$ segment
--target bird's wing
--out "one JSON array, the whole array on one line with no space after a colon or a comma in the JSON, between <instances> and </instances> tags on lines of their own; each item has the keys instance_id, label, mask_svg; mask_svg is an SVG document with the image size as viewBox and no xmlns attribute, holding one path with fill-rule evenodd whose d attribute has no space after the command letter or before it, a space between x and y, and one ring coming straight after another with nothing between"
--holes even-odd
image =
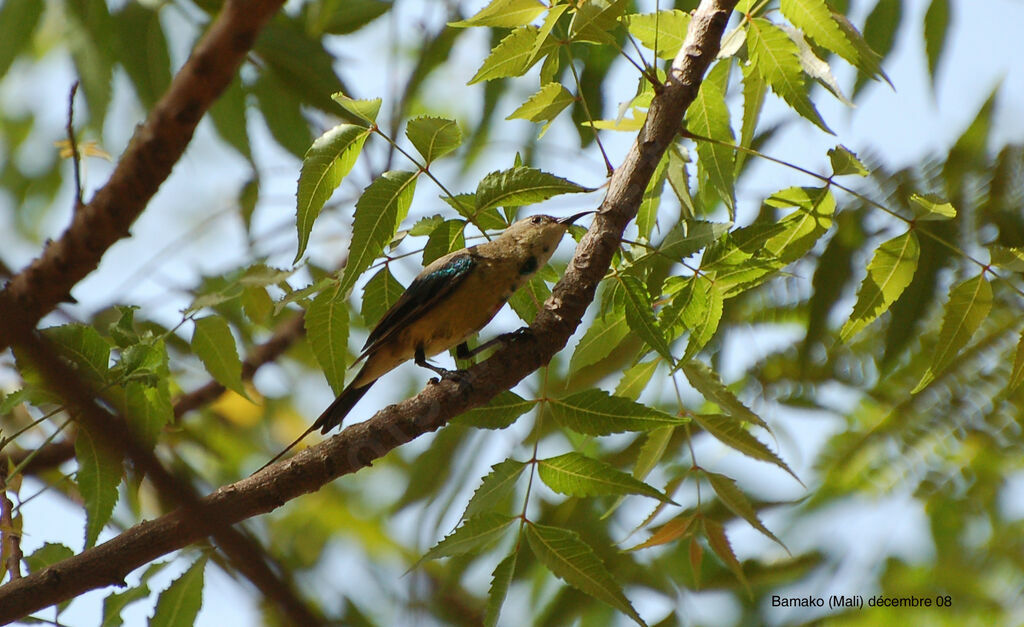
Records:
<instances>
[{"instance_id":1,"label":"bird's wing","mask_svg":"<svg viewBox=\"0 0 1024 627\"><path fill-rule=\"evenodd\" d=\"M469 252L460 251L429 266L414 280L400 297L385 313L369 335L359 359L365 358L375 346L385 341L394 333L412 321L417 319L456 289L468 275L477 262Z\"/></svg>"}]
</instances>

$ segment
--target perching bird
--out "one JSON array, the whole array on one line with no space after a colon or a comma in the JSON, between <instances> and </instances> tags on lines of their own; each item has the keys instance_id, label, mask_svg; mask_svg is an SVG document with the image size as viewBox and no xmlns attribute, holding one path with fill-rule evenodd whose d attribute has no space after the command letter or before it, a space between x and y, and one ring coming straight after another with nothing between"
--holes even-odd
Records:
<instances>
[{"instance_id":1,"label":"perching bird","mask_svg":"<svg viewBox=\"0 0 1024 627\"><path fill-rule=\"evenodd\" d=\"M301 436L264 466L270 465L294 447L311 432L319 428L325 434L339 424L378 378L410 359L445 378L457 373L429 364L425 359L454 347L460 360L469 358L505 338L499 337L470 351L465 341L489 322L517 289L547 263L568 227L580 217L595 212L585 211L561 220L545 215L537 215L514 222L495 240L449 253L428 265L382 317L370 334L356 363L365 359L363 367L336 399Z\"/></svg>"}]
</instances>

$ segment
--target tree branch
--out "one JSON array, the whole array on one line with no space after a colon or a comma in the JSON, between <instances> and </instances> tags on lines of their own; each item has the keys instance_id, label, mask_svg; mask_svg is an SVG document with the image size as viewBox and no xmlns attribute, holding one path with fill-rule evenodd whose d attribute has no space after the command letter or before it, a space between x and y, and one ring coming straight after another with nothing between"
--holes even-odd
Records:
<instances>
[{"instance_id":1,"label":"tree branch","mask_svg":"<svg viewBox=\"0 0 1024 627\"><path fill-rule=\"evenodd\" d=\"M9 320L15 312L35 324L58 304L68 298L73 287L97 267L105 251L118 240L128 236L130 227L167 177L187 146L201 117L232 80L263 25L283 5L283 0L228 0L217 18L174 79L167 92L152 110L146 121L137 131L107 183L97 192L89 203L76 211L68 228L58 240L49 243L40 257L11 279L0 294L0 320ZM16 341L10 324L0 325L0 351Z\"/></svg>"},{"instance_id":2,"label":"tree branch","mask_svg":"<svg viewBox=\"0 0 1024 627\"><path fill-rule=\"evenodd\" d=\"M567 342L580 321L610 263L626 224L635 217L643 194L658 162L678 133L685 110L695 98L703 76L716 55L728 17L738 0L704 0L694 13L684 45L674 62L667 81L652 101L645 123L622 165L614 174L600 212L577 248L573 260L526 335L513 342L467 372L467 387L450 381L429 385L415 397L385 408L368 421L352 425L339 434L257 474L221 488L200 501L203 519L231 523L266 513L303 494L313 492L337 477L355 472L400 445L444 425L448 419L488 401L549 361ZM202 539L209 530L189 522L190 516L179 510L152 522L143 522L105 543L0 588L0 609L12 606L40 608L110 582L93 575L97 568L118 577L167 553ZM0 610L0 621L9 614Z\"/></svg>"}]
</instances>

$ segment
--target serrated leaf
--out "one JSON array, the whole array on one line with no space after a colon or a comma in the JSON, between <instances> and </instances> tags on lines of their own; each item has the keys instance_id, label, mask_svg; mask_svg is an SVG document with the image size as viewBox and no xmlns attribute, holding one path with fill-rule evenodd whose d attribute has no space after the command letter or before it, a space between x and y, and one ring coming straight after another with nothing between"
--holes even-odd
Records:
<instances>
[{"instance_id":1,"label":"serrated leaf","mask_svg":"<svg viewBox=\"0 0 1024 627\"><path fill-rule=\"evenodd\" d=\"M365 128L350 124L341 124L329 130L316 139L304 156L297 187L297 209L298 251L293 263L298 261L304 253L313 224L324 205L354 165L370 131Z\"/></svg>"},{"instance_id":2,"label":"serrated leaf","mask_svg":"<svg viewBox=\"0 0 1024 627\"><path fill-rule=\"evenodd\" d=\"M840 28L856 49L858 54L857 68L866 76L876 79L883 79L892 87L892 82L880 66L882 58L869 44L862 35L845 16L840 13L833 12L832 17L839 24ZM862 78L858 76L858 82L863 82ZM855 85L854 94L859 90Z\"/></svg>"},{"instance_id":3,"label":"serrated leaf","mask_svg":"<svg viewBox=\"0 0 1024 627\"><path fill-rule=\"evenodd\" d=\"M25 561L28 568L29 572L34 573L65 559L71 558L74 554L72 549L60 543L56 543L46 542L31 554L25 557Z\"/></svg>"},{"instance_id":4,"label":"serrated leaf","mask_svg":"<svg viewBox=\"0 0 1024 627\"><path fill-rule=\"evenodd\" d=\"M762 252L769 253L784 264L789 264L801 258L812 248L815 243L831 226L836 206L836 201L829 188L791 187L777 192L764 201L766 205L777 208L796 207L796 210L780 219L777 224L781 227L781 231L767 240L763 245Z\"/></svg>"},{"instance_id":5,"label":"serrated leaf","mask_svg":"<svg viewBox=\"0 0 1024 627\"><path fill-rule=\"evenodd\" d=\"M594 389L581 392L559 399L549 400L549 408L553 417L563 426L579 433L598 436L629 431L645 431L661 427L685 424L686 420L626 399L610 395L602 390Z\"/></svg>"},{"instance_id":6,"label":"serrated leaf","mask_svg":"<svg viewBox=\"0 0 1024 627\"><path fill-rule=\"evenodd\" d=\"M992 288L983 273L952 287L945 310L937 344L934 348L932 362L920 381L911 393L915 394L923 389L939 374L945 370L982 324L991 310L993 299Z\"/></svg>"},{"instance_id":7,"label":"serrated leaf","mask_svg":"<svg viewBox=\"0 0 1024 627\"><path fill-rule=\"evenodd\" d=\"M449 26L457 28L476 26L485 26L510 28L528 24L545 10L546 6L537 0L491 0L490 3L470 18L454 22L449 22Z\"/></svg>"},{"instance_id":8,"label":"serrated leaf","mask_svg":"<svg viewBox=\"0 0 1024 627\"><path fill-rule=\"evenodd\" d=\"M462 131L454 120L439 117L421 116L409 121L406 128L406 135L417 150L429 164L457 149L462 142Z\"/></svg>"},{"instance_id":9,"label":"serrated leaf","mask_svg":"<svg viewBox=\"0 0 1024 627\"><path fill-rule=\"evenodd\" d=\"M351 290L358 278L380 254L395 235L400 224L406 218L413 196L418 173L405 171L389 171L374 180L365 190L357 202L349 255L340 284L340 292L345 295Z\"/></svg>"},{"instance_id":10,"label":"serrated leaf","mask_svg":"<svg viewBox=\"0 0 1024 627\"><path fill-rule=\"evenodd\" d=\"M446 220L431 232L423 251L423 265L425 266L450 252L464 248L466 244L464 234L466 223L461 220Z\"/></svg>"},{"instance_id":11,"label":"serrated leaf","mask_svg":"<svg viewBox=\"0 0 1024 627\"><path fill-rule=\"evenodd\" d=\"M93 437L85 430L80 430L75 440L75 453L79 468L76 474L76 482L85 507L87 519L85 534L85 548L93 547L100 532L110 519L114 506L118 499L118 489L123 473L123 468L120 456L99 445Z\"/></svg>"},{"instance_id":12,"label":"serrated leaf","mask_svg":"<svg viewBox=\"0 0 1024 627\"><path fill-rule=\"evenodd\" d=\"M783 15L795 26L800 29L820 46L825 48L837 54L852 65L856 65L859 59L859 55L856 49L839 26L837 22L832 19L832 12L824 0L781 0L780 9Z\"/></svg>"},{"instance_id":13,"label":"serrated leaf","mask_svg":"<svg viewBox=\"0 0 1024 627\"><path fill-rule=\"evenodd\" d=\"M726 205L731 218L735 213L734 170L734 151L728 145L734 141L729 119L729 113L722 91L714 81L704 81L700 87L697 97L687 110L685 116L686 128L696 134L723 142L727 145L697 140L698 168L706 178Z\"/></svg>"},{"instance_id":14,"label":"serrated leaf","mask_svg":"<svg viewBox=\"0 0 1024 627\"><path fill-rule=\"evenodd\" d=\"M689 360L701 350L715 334L722 316L724 299L712 275L703 274L690 279L662 311L661 325L670 338L675 338L684 329L689 330L690 336L684 356L684 360Z\"/></svg>"},{"instance_id":15,"label":"serrated leaf","mask_svg":"<svg viewBox=\"0 0 1024 627\"><path fill-rule=\"evenodd\" d=\"M674 541L687 535L691 528L695 518L695 514L685 514L670 520L660 527L644 542L629 548L627 551L634 551L655 546L663 545Z\"/></svg>"},{"instance_id":16,"label":"serrated leaf","mask_svg":"<svg viewBox=\"0 0 1024 627\"><path fill-rule=\"evenodd\" d=\"M862 330L888 309L910 283L916 269L920 251L916 233L910 231L888 241L877 248L871 261L867 267L867 274L858 291L857 300L850 317L840 331L840 341L845 342Z\"/></svg>"},{"instance_id":17,"label":"serrated leaf","mask_svg":"<svg viewBox=\"0 0 1024 627\"><path fill-rule=\"evenodd\" d=\"M151 448L156 444L159 435L164 426L170 423L173 418L173 412L170 397L166 390L166 385L163 389L145 385L137 381L129 381L125 387L125 394L126 416L129 420L134 435L143 443Z\"/></svg>"},{"instance_id":18,"label":"serrated leaf","mask_svg":"<svg viewBox=\"0 0 1024 627\"><path fill-rule=\"evenodd\" d=\"M514 76L519 76L525 73L546 50L555 45L549 36L539 43L539 50L535 54L535 49L540 33L537 27L525 25L515 28L494 47L468 84L472 85L478 82Z\"/></svg>"},{"instance_id":19,"label":"serrated leaf","mask_svg":"<svg viewBox=\"0 0 1024 627\"><path fill-rule=\"evenodd\" d=\"M527 400L508 390L498 393L487 405L475 408L454 418L449 422L486 429L503 429L514 423L518 417L532 409L535 404L534 401Z\"/></svg>"},{"instance_id":20,"label":"serrated leaf","mask_svg":"<svg viewBox=\"0 0 1024 627\"><path fill-rule=\"evenodd\" d=\"M830 64L819 57L816 52L805 39L803 34L800 30L788 25L782 25L781 28L797 46L798 56L802 70L810 77L818 81L841 102L850 107L855 106L846 96L833 73Z\"/></svg>"},{"instance_id":21,"label":"serrated leaf","mask_svg":"<svg viewBox=\"0 0 1024 627\"><path fill-rule=\"evenodd\" d=\"M768 88L765 80L752 64L741 64L743 91L743 109L739 143L740 145L748 148L752 147L758 122L765 102ZM735 155L735 172L738 176L748 155L743 151L737 151Z\"/></svg>"},{"instance_id":22,"label":"serrated leaf","mask_svg":"<svg viewBox=\"0 0 1024 627\"><path fill-rule=\"evenodd\" d=\"M658 325L653 312L651 300L646 287L639 279L632 275L618 274L616 278L621 286L625 304L625 316L630 328L649 346L655 350L671 365L675 362L662 330Z\"/></svg>"},{"instance_id":23,"label":"serrated leaf","mask_svg":"<svg viewBox=\"0 0 1024 627\"><path fill-rule=\"evenodd\" d=\"M939 196L932 194L924 194L912 193L909 198L911 210L913 211L917 220L931 221L951 219L957 216L956 210L950 202Z\"/></svg>"},{"instance_id":24,"label":"serrated leaf","mask_svg":"<svg viewBox=\"0 0 1024 627\"><path fill-rule=\"evenodd\" d=\"M366 283L363 294L361 314L366 325L372 329L384 314L398 299L405 290L401 283L394 277L389 268L385 265Z\"/></svg>"},{"instance_id":25,"label":"serrated leaf","mask_svg":"<svg viewBox=\"0 0 1024 627\"><path fill-rule=\"evenodd\" d=\"M505 119L525 119L535 122L548 121L552 120L568 106L577 100L560 82L549 82L543 86Z\"/></svg>"},{"instance_id":26,"label":"serrated leaf","mask_svg":"<svg viewBox=\"0 0 1024 627\"><path fill-rule=\"evenodd\" d=\"M857 155L842 145L839 145L827 151L833 171L833 175L837 176L853 174L860 176L866 176L870 173L867 168L859 159Z\"/></svg>"},{"instance_id":27,"label":"serrated leaf","mask_svg":"<svg viewBox=\"0 0 1024 627\"><path fill-rule=\"evenodd\" d=\"M204 584L204 574L207 558L201 557L166 589L159 595L153 617L149 620L149 627L176 627L193 624L202 606L202 596Z\"/></svg>"},{"instance_id":28,"label":"serrated leaf","mask_svg":"<svg viewBox=\"0 0 1024 627\"><path fill-rule=\"evenodd\" d=\"M551 294L550 289L542 275L543 271L534 275L508 299L508 303L515 313L527 324L532 324L541 306Z\"/></svg>"},{"instance_id":29,"label":"serrated leaf","mask_svg":"<svg viewBox=\"0 0 1024 627\"><path fill-rule=\"evenodd\" d=\"M693 419L706 431L724 444L749 457L774 464L801 482L788 465L765 445L744 429L740 421L734 418L718 414L692 414Z\"/></svg>"},{"instance_id":30,"label":"serrated leaf","mask_svg":"<svg viewBox=\"0 0 1024 627\"><path fill-rule=\"evenodd\" d=\"M502 207L514 207L537 203L561 194L589 192L594 190L579 185L568 180L530 167L517 166L506 170L491 172L484 177L478 185L475 198L477 211L484 211L491 208Z\"/></svg>"},{"instance_id":31,"label":"serrated leaf","mask_svg":"<svg viewBox=\"0 0 1024 627\"><path fill-rule=\"evenodd\" d=\"M878 0L874 7L865 20L864 26L863 37L866 44L881 59L886 58L894 48L896 36L899 28L902 16L902 0ZM858 77L857 83L854 89L854 93L858 92L864 81L864 77Z\"/></svg>"},{"instance_id":32,"label":"serrated leaf","mask_svg":"<svg viewBox=\"0 0 1024 627\"><path fill-rule=\"evenodd\" d=\"M655 170L644 193L637 213L636 222L640 236L649 240L657 221L661 198L667 176L667 168L670 156L666 154L662 158Z\"/></svg>"},{"instance_id":33,"label":"serrated leaf","mask_svg":"<svg viewBox=\"0 0 1024 627\"><path fill-rule=\"evenodd\" d=\"M728 509L745 520L753 527L788 551L787 547L760 521L755 510L741 490L736 486L735 481L727 476L705 470L704 474L721 501Z\"/></svg>"},{"instance_id":34,"label":"serrated leaf","mask_svg":"<svg viewBox=\"0 0 1024 627\"><path fill-rule=\"evenodd\" d=\"M833 134L824 122L808 96L799 59L799 52L796 45L783 30L763 18L755 18L750 21L747 40L748 50L755 67L774 92L784 99L798 114L812 122L828 134Z\"/></svg>"},{"instance_id":35,"label":"serrated leaf","mask_svg":"<svg viewBox=\"0 0 1024 627\"><path fill-rule=\"evenodd\" d=\"M681 364L681 368L688 381L706 400L715 403L727 413L734 418L748 422L762 427L770 432L768 425L741 402L721 381L717 373L701 362L692 360Z\"/></svg>"},{"instance_id":36,"label":"serrated leaf","mask_svg":"<svg viewBox=\"0 0 1024 627\"><path fill-rule=\"evenodd\" d=\"M646 362L637 363L625 370L614 392L615 396L624 398L635 401L639 398L640 394L645 390L660 362L660 359L655 358Z\"/></svg>"},{"instance_id":37,"label":"serrated leaf","mask_svg":"<svg viewBox=\"0 0 1024 627\"><path fill-rule=\"evenodd\" d=\"M640 625L645 624L624 594L621 588L592 549L575 532L565 529L536 524L527 524L526 535L531 549L540 562L544 564L551 572L572 586L626 614Z\"/></svg>"},{"instance_id":38,"label":"serrated leaf","mask_svg":"<svg viewBox=\"0 0 1024 627\"><path fill-rule=\"evenodd\" d=\"M100 627L119 627L124 623L121 614L122 610L130 604L148 598L151 593L149 587L144 584L139 586L130 588L122 592L111 593L104 598L103 605L102 621Z\"/></svg>"},{"instance_id":39,"label":"serrated leaf","mask_svg":"<svg viewBox=\"0 0 1024 627\"><path fill-rule=\"evenodd\" d=\"M613 45L617 42L611 32L618 24L618 19L625 11L629 0L590 0L579 4L570 26L570 38L574 41L582 41L600 44Z\"/></svg>"},{"instance_id":40,"label":"serrated leaf","mask_svg":"<svg viewBox=\"0 0 1024 627\"><path fill-rule=\"evenodd\" d=\"M339 91L331 94L331 99L337 103L345 110L357 118L366 122L371 125L376 124L376 119L380 109L382 102L381 98L365 99L354 99Z\"/></svg>"},{"instance_id":41,"label":"serrated leaf","mask_svg":"<svg viewBox=\"0 0 1024 627\"><path fill-rule=\"evenodd\" d=\"M628 31L647 48L655 51L657 57L664 59L674 59L681 48L685 39L690 20L690 15L684 11L677 9L645 14L633 14L625 15L621 19L626 26Z\"/></svg>"},{"instance_id":42,"label":"serrated leaf","mask_svg":"<svg viewBox=\"0 0 1024 627\"><path fill-rule=\"evenodd\" d=\"M545 484L554 491L565 495L578 497L635 494L647 496L666 502L672 501L661 492L630 475L614 468L603 462L574 452L538 461L537 466L538 475Z\"/></svg>"},{"instance_id":43,"label":"serrated leaf","mask_svg":"<svg viewBox=\"0 0 1024 627\"><path fill-rule=\"evenodd\" d=\"M725 534L722 524L712 519L705 518L702 520L706 538L711 548L733 573L736 578L741 582L750 594L750 590L749 585L743 572L742 567L735 554Z\"/></svg>"},{"instance_id":44,"label":"serrated leaf","mask_svg":"<svg viewBox=\"0 0 1024 627\"><path fill-rule=\"evenodd\" d=\"M332 390L337 396L345 387L345 375L347 363L349 325L347 300L342 292L335 288L322 291L307 308L304 323L309 344Z\"/></svg>"},{"instance_id":45,"label":"serrated leaf","mask_svg":"<svg viewBox=\"0 0 1024 627\"><path fill-rule=\"evenodd\" d=\"M420 561L423 561L464 554L481 549L496 541L504 534L506 529L516 518L492 512L485 512L467 519L454 531L439 542L426 553Z\"/></svg>"},{"instance_id":46,"label":"serrated leaf","mask_svg":"<svg viewBox=\"0 0 1024 627\"><path fill-rule=\"evenodd\" d=\"M481 231L496 230L501 230L507 227L508 223L496 208L492 208L482 211L476 209L475 193L463 193L452 197L446 196L440 197L457 212L478 227Z\"/></svg>"},{"instance_id":47,"label":"serrated leaf","mask_svg":"<svg viewBox=\"0 0 1024 627\"><path fill-rule=\"evenodd\" d=\"M511 459L506 460L492 466L491 471L483 479L481 484L476 490L470 500L462 517L467 518L492 510L497 507L508 497L514 493L516 484L527 464Z\"/></svg>"},{"instance_id":48,"label":"serrated leaf","mask_svg":"<svg viewBox=\"0 0 1024 627\"><path fill-rule=\"evenodd\" d=\"M497 623L502 605L506 597L514 575L518 552L514 550L496 566L492 574L492 579L488 594L484 620L485 627L494 627Z\"/></svg>"},{"instance_id":49,"label":"serrated leaf","mask_svg":"<svg viewBox=\"0 0 1024 627\"><path fill-rule=\"evenodd\" d=\"M93 384L102 384L106 379L109 368L110 354L110 346L94 328L86 325L76 323L47 328L43 330L43 335L55 344L62 357L71 361L76 372Z\"/></svg>"},{"instance_id":50,"label":"serrated leaf","mask_svg":"<svg viewBox=\"0 0 1024 627\"><path fill-rule=\"evenodd\" d=\"M924 41L929 70L933 85L935 85L938 66L940 59L948 38L950 21L950 0L931 0L924 17Z\"/></svg>"},{"instance_id":51,"label":"serrated leaf","mask_svg":"<svg viewBox=\"0 0 1024 627\"><path fill-rule=\"evenodd\" d=\"M229 389L247 397L241 378L242 367L234 338L226 321L218 316L209 316L195 320L195 327L191 343L192 350L204 365L208 373L219 383Z\"/></svg>"},{"instance_id":52,"label":"serrated leaf","mask_svg":"<svg viewBox=\"0 0 1024 627\"><path fill-rule=\"evenodd\" d=\"M608 356L630 332L630 327L627 323L624 311L620 309L614 309L601 316L595 318L575 348L569 366L570 375L585 367L598 362Z\"/></svg>"}]
</instances>

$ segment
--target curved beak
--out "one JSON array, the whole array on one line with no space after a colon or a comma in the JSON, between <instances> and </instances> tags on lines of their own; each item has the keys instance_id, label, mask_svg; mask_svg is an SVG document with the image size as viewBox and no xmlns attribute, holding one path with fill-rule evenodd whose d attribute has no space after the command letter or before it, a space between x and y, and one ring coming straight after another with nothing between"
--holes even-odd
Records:
<instances>
[{"instance_id":1,"label":"curved beak","mask_svg":"<svg viewBox=\"0 0 1024 627\"><path fill-rule=\"evenodd\" d=\"M589 210L587 211L581 212L565 218L559 219L557 222L560 224L571 225L578 219L584 216L596 213L598 212L594 210Z\"/></svg>"}]
</instances>

